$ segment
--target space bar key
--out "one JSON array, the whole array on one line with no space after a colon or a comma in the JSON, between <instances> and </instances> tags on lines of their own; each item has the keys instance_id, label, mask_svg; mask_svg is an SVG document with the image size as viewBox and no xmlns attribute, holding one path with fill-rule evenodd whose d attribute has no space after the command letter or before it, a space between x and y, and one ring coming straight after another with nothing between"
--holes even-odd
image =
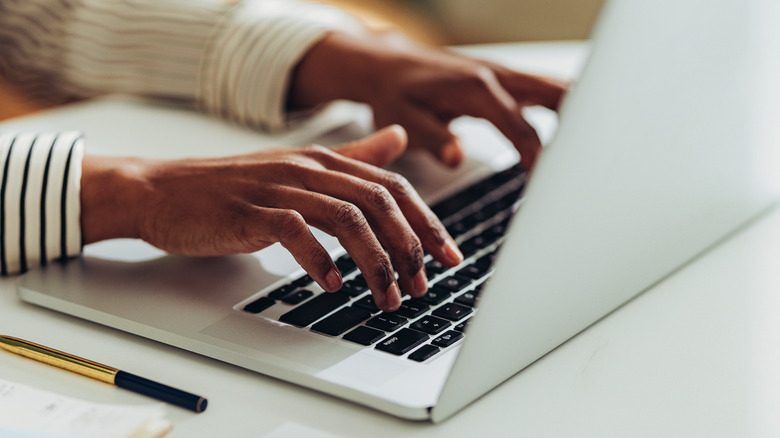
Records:
<instances>
[{"instance_id":1,"label":"space bar key","mask_svg":"<svg viewBox=\"0 0 780 438\"><path fill-rule=\"evenodd\" d=\"M301 327L307 326L348 302L350 298L346 295L338 292L330 293L325 292L321 294L290 311L282 315L279 319L282 322Z\"/></svg>"}]
</instances>

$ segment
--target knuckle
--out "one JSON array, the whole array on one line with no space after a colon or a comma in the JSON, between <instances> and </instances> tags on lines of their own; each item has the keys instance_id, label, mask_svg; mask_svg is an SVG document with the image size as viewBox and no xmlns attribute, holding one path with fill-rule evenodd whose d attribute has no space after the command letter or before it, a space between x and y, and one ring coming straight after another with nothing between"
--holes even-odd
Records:
<instances>
[{"instance_id":1,"label":"knuckle","mask_svg":"<svg viewBox=\"0 0 780 438\"><path fill-rule=\"evenodd\" d=\"M309 169L309 166L291 157L285 157L275 161L275 165L279 168L276 172L293 175L298 174L302 171L305 171Z\"/></svg>"},{"instance_id":2,"label":"knuckle","mask_svg":"<svg viewBox=\"0 0 780 438\"><path fill-rule=\"evenodd\" d=\"M496 81L496 76L493 70L487 66L483 65L475 65L472 69L468 77L468 84L473 87L486 90L490 88L492 83Z\"/></svg>"},{"instance_id":3,"label":"knuckle","mask_svg":"<svg viewBox=\"0 0 780 438\"><path fill-rule=\"evenodd\" d=\"M403 255L404 259L403 261L409 275L415 275L419 270L423 268L424 262L424 256L423 247L419 239L415 236L411 236L408 250Z\"/></svg>"},{"instance_id":4,"label":"knuckle","mask_svg":"<svg viewBox=\"0 0 780 438\"><path fill-rule=\"evenodd\" d=\"M376 264L370 271L373 275L373 277L377 279L382 282L382 288L390 287L389 286L395 279L395 275L392 266L386 258L381 258L383 259L378 260Z\"/></svg>"},{"instance_id":5,"label":"knuckle","mask_svg":"<svg viewBox=\"0 0 780 438\"><path fill-rule=\"evenodd\" d=\"M443 244L447 241L450 236L443 224L439 220L437 216L432 212L426 213L427 221L429 225L429 229L428 233L433 239L435 245L439 246Z\"/></svg>"},{"instance_id":6,"label":"knuckle","mask_svg":"<svg viewBox=\"0 0 780 438\"><path fill-rule=\"evenodd\" d=\"M308 228L305 220L299 212L292 210L283 210L276 214L274 226L278 240L282 241L295 240L303 235L307 232Z\"/></svg>"},{"instance_id":7,"label":"knuckle","mask_svg":"<svg viewBox=\"0 0 780 438\"><path fill-rule=\"evenodd\" d=\"M243 205L235 204L223 210L228 214L225 220L226 225L225 230L231 230L235 237L240 241L246 242L248 247L259 245L256 233L257 214L254 210Z\"/></svg>"},{"instance_id":8,"label":"knuckle","mask_svg":"<svg viewBox=\"0 0 780 438\"><path fill-rule=\"evenodd\" d=\"M373 183L367 183L364 187L364 193L365 201L371 206L385 212L392 210L394 206L394 200L388 189L384 185Z\"/></svg>"},{"instance_id":9,"label":"knuckle","mask_svg":"<svg viewBox=\"0 0 780 438\"><path fill-rule=\"evenodd\" d=\"M333 204L331 211L331 217L333 222L339 227L348 231L360 229L364 227L365 223L365 219L360 209L353 204L346 202L338 202Z\"/></svg>"},{"instance_id":10,"label":"knuckle","mask_svg":"<svg viewBox=\"0 0 780 438\"><path fill-rule=\"evenodd\" d=\"M254 209L245 204L229 198L228 201L229 205L222 210L226 212L228 223L238 225L248 223L254 216Z\"/></svg>"},{"instance_id":11,"label":"knuckle","mask_svg":"<svg viewBox=\"0 0 780 438\"><path fill-rule=\"evenodd\" d=\"M310 144L302 148L302 154L312 158L319 158L329 156L331 152L329 149L321 145L315 144Z\"/></svg>"},{"instance_id":12,"label":"knuckle","mask_svg":"<svg viewBox=\"0 0 780 438\"><path fill-rule=\"evenodd\" d=\"M324 273L328 272L332 266L333 262L329 255L322 247L318 246L314 246L307 249L307 253L306 255L313 265L320 269Z\"/></svg>"},{"instance_id":13,"label":"knuckle","mask_svg":"<svg viewBox=\"0 0 780 438\"><path fill-rule=\"evenodd\" d=\"M384 180L384 185L387 189L394 197L399 198L399 197L406 198L410 196L414 191L410 182L403 176L397 173L389 172Z\"/></svg>"}]
</instances>

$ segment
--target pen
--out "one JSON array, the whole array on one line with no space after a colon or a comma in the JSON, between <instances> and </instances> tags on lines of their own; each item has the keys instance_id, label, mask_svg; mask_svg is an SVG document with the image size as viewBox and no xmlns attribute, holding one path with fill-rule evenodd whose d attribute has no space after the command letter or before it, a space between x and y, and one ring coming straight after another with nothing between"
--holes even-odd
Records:
<instances>
[{"instance_id":1,"label":"pen","mask_svg":"<svg viewBox=\"0 0 780 438\"><path fill-rule=\"evenodd\" d=\"M144 395L191 410L197 413L203 412L207 406L207 399L199 396L176 389L105 365L14 337L0 335L0 348L16 354L76 373Z\"/></svg>"}]
</instances>

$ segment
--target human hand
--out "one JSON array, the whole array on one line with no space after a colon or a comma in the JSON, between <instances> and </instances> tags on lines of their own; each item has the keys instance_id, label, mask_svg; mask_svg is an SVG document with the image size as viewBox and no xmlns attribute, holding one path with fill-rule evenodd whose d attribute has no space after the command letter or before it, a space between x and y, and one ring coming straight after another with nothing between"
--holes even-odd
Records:
<instances>
[{"instance_id":1,"label":"human hand","mask_svg":"<svg viewBox=\"0 0 780 438\"><path fill-rule=\"evenodd\" d=\"M523 117L522 107L540 105L556 110L566 89L566 84L561 81L520 73L497 64L417 44L397 35L356 37L340 33L331 33L311 49L298 66L291 86L289 102L292 107L310 108L335 99L346 99L369 104L373 109L376 126L381 126L398 123L409 133L409 147L428 150L447 166L457 166L463 161L463 149L458 139L449 131L448 126L453 119L465 115L487 119L497 127L516 147L526 168L531 169L541 148L541 142L536 132Z\"/></svg>"},{"instance_id":2,"label":"human hand","mask_svg":"<svg viewBox=\"0 0 780 438\"><path fill-rule=\"evenodd\" d=\"M337 237L363 273L378 307L391 312L399 307L401 298L398 284L412 296L422 296L427 290L423 248L447 267L462 262L462 256L444 227L403 177L358 160L384 166L401 154L406 146L406 133L396 125L359 141L331 150L318 146L295 149L279 149L232 157L164 160L88 156L84 159L82 181L82 227L85 243L120 237L140 238L163 250L183 255L210 256L254 252L279 241L325 291L337 291L342 285L341 275L327 252L313 236L307 225L311 225ZM394 278L394 270L398 272L398 283Z\"/></svg>"}]
</instances>

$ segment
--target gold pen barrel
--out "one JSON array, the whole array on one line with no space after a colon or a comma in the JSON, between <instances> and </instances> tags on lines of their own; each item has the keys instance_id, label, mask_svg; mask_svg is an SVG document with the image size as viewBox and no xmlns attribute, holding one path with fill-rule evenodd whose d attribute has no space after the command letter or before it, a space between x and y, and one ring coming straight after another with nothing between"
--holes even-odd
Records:
<instances>
[{"instance_id":1,"label":"gold pen barrel","mask_svg":"<svg viewBox=\"0 0 780 438\"><path fill-rule=\"evenodd\" d=\"M107 383L114 385L116 375L119 370L99 363L82 358L27 341L12 337L0 335L0 347L10 352L26 357L101 381Z\"/></svg>"}]
</instances>

